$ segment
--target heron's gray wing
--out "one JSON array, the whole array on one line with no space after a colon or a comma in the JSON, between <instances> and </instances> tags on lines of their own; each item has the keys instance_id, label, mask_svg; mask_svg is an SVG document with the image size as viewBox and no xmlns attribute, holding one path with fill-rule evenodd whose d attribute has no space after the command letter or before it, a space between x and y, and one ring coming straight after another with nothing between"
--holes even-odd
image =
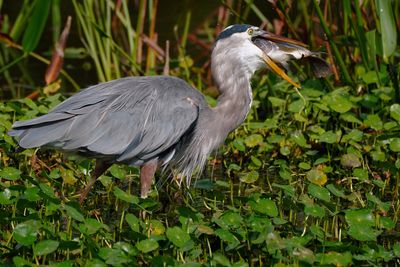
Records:
<instances>
[{"instance_id":1,"label":"heron's gray wing","mask_svg":"<svg viewBox=\"0 0 400 267\"><path fill-rule=\"evenodd\" d=\"M89 88L75 95L59 105L47 115L27 122L14 123L14 131L19 131L20 145L24 147L48 146L70 151L78 151L113 157L118 161L129 162L136 160L145 160L156 156L176 144L185 133L190 130L198 115L198 107L189 99L200 97L198 92L182 81L177 79L156 77L150 78L143 77L139 78L122 79Z\"/></svg>"}]
</instances>

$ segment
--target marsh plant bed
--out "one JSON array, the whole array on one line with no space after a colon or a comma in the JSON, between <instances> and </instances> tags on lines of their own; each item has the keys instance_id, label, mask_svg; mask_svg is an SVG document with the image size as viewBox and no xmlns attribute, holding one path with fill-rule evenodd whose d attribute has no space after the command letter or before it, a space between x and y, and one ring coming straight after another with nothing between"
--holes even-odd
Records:
<instances>
[{"instance_id":1,"label":"marsh plant bed","mask_svg":"<svg viewBox=\"0 0 400 267\"><path fill-rule=\"evenodd\" d=\"M188 190L178 187L175 182L163 180L161 174L148 199L139 199L138 169L115 165L97 183L83 206L78 205L78 192L82 189L94 162L45 150L19 150L14 140L6 134L14 120L27 119L45 113L63 99L59 94L34 102L29 99L0 103L0 146L1 162L0 223L1 227L0 248L0 263L4 266L34 266L39 265L62 266L284 266L294 265L377 266L399 264L400 250L399 199L400 105L391 103L393 92L389 87L372 90L369 94L357 95L348 87L327 91L321 82L305 81L301 91L306 103L284 82L275 84L271 91L263 84L255 85L257 92L251 113L246 123L232 134L209 164L207 170Z\"/></svg>"}]
</instances>

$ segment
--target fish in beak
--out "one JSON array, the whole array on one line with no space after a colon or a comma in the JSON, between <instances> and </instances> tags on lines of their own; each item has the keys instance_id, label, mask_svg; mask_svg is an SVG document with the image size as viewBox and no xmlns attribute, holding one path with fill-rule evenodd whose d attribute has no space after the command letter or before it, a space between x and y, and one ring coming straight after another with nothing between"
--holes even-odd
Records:
<instances>
[{"instance_id":1,"label":"fish in beak","mask_svg":"<svg viewBox=\"0 0 400 267\"><path fill-rule=\"evenodd\" d=\"M281 77L297 88L300 88L300 85L291 80L291 79L278 65L282 66L286 69L288 69L288 61L294 59L298 60L303 59L309 61L315 76L319 78L329 76L332 72L330 65L324 60L318 57L319 53L308 50L306 45L296 40L273 34L265 31L262 31L252 38L252 42L263 51L263 58L266 64Z\"/></svg>"}]
</instances>

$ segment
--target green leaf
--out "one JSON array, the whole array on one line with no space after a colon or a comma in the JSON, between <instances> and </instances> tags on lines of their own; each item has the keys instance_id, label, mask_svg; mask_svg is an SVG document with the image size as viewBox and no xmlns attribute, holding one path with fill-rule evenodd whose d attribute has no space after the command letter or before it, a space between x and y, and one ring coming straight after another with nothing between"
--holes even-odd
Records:
<instances>
[{"instance_id":1,"label":"green leaf","mask_svg":"<svg viewBox=\"0 0 400 267\"><path fill-rule=\"evenodd\" d=\"M349 252L340 253L333 251L329 251L331 252L317 254L316 258L321 264L321 265L346 266L350 266L352 262L352 254Z\"/></svg>"},{"instance_id":2,"label":"green leaf","mask_svg":"<svg viewBox=\"0 0 400 267\"><path fill-rule=\"evenodd\" d=\"M140 221L134 214L128 213L125 218L125 219L129 225L132 230L138 233L140 233Z\"/></svg>"},{"instance_id":3,"label":"green leaf","mask_svg":"<svg viewBox=\"0 0 400 267\"><path fill-rule=\"evenodd\" d=\"M236 236L232 234L232 233L225 229L217 229L215 232L216 235L223 241L227 243L228 243L228 245L226 249L227 251L236 248L240 243L240 242L236 237Z\"/></svg>"},{"instance_id":4,"label":"green leaf","mask_svg":"<svg viewBox=\"0 0 400 267\"><path fill-rule=\"evenodd\" d=\"M262 135L258 134L253 134L245 138L244 142L246 145L247 146L251 148L256 146L262 143L263 142L263 138Z\"/></svg>"},{"instance_id":5,"label":"green leaf","mask_svg":"<svg viewBox=\"0 0 400 267\"><path fill-rule=\"evenodd\" d=\"M370 209L358 209L356 210L347 210L345 214L345 218L347 222L350 226L354 226L371 227L375 225L375 219Z\"/></svg>"},{"instance_id":6,"label":"green leaf","mask_svg":"<svg viewBox=\"0 0 400 267\"><path fill-rule=\"evenodd\" d=\"M314 184L310 184L308 187L308 193L314 197L322 200L328 202L330 201L330 192L325 188Z\"/></svg>"},{"instance_id":7,"label":"green leaf","mask_svg":"<svg viewBox=\"0 0 400 267\"><path fill-rule=\"evenodd\" d=\"M389 147L391 151L396 152L400 152L400 138L396 137L395 138L391 138L389 143Z\"/></svg>"},{"instance_id":8,"label":"green leaf","mask_svg":"<svg viewBox=\"0 0 400 267\"><path fill-rule=\"evenodd\" d=\"M24 267L31 266L33 266L31 267L36 266L30 262L19 256L15 256L14 258L13 256L13 263L14 263L16 267Z\"/></svg>"},{"instance_id":9,"label":"green leaf","mask_svg":"<svg viewBox=\"0 0 400 267\"><path fill-rule=\"evenodd\" d=\"M384 0L376 0L376 10L380 20L380 26L382 37L383 58L386 63L389 63L389 58L394 52L396 48L397 38L397 33L396 24L393 13L392 1Z\"/></svg>"},{"instance_id":10,"label":"green leaf","mask_svg":"<svg viewBox=\"0 0 400 267\"><path fill-rule=\"evenodd\" d=\"M338 93L333 93L335 94L330 95L328 103L330 108L335 111L339 113L343 113L347 112L353 107L352 103L348 100L348 98L343 96Z\"/></svg>"},{"instance_id":11,"label":"green leaf","mask_svg":"<svg viewBox=\"0 0 400 267\"><path fill-rule=\"evenodd\" d=\"M396 104L398 103L391 105L390 110L390 116L398 122L400 123L400 104Z\"/></svg>"},{"instance_id":12,"label":"green leaf","mask_svg":"<svg viewBox=\"0 0 400 267\"><path fill-rule=\"evenodd\" d=\"M0 171L0 178L2 178L6 180L16 181L16 180L20 179L21 171L13 167L6 167L1 170Z\"/></svg>"},{"instance_id":13,"label":"green leaf","mask_svg":"<svg viewBox=\"0 0 400 267\"><path fill-rule=\"evenodd\" d=\"M13 236L16 241L21 244L27 246L31 245L36 241L37 233L41 226L40 222L36 220L29 220L22 223L18 224L15 228L13 232Z\"/></svg>"},{"instance_id":14,"label":"green leaf","mask_svg":"<svg viewBox=\"0 0 400 267\"><path fill-rule=\"evenodd\" d=\"M44 240L42 241L41 241L35 245L33 250L35 255L40 256L46 255L51 253L57 250L58 246L59 246L59 242L54 240Z\"/></svg>"},{"instance_id":15,"label":"green leaf","mask_svg":"<svg viewBox=\"0 0 400 267\"><path fill-rule=\"evenodd\" d=\"M308 144L307 141L301 131L296 131L291 135L290 139L292 139L295 143L301 147L305 148L309 148L312 146Z\"/></svg>"},{"instance_id":16,"label":"green leaf","mask_svg":"<svg viewBox=\"0 0 400 267\"><path fill-rule=\"evenodd\" d=\"M22 43L23 50L28 53L33 51L37 46L41 38L48 15L50 7L51 1L47 0L36 0L34 4L32 15L30 19L27 27L23 36Z\"/></svg>"},{"instance_id":17,"label":"green leaf","mask_svg":"<svg viewBox=\"0 0 400 267\"><path fill-rule=\"evenodd\" d=\"M121 180L125 179L126 175L126 171L120 166L116 164L113 164L109 169L109 170L113 177L117 178Z\"/></svg>"},{"instance_id":18,"label":"green leaf","mask_svg":"<svg viewBox=\"0 0 400 267\"><path fill-rule=\"evenodd\" d=\"M315 204L311 204L313 205L305 205L304 211L306 215L312 216L315 217L323 218L325 215L325 209L319 205Z\"/></svg>"},{"instance_id":19,"label":"green leaf","mask_svg":"<svg viewBox=\"0 0 400 267\"><path fill-rule=\"evenodd\" d=\"M179 248L183 247L187 241L191 240L190 235L184 231L180 228L176 226L167 229L166 234L167 238L176 246Z\"/></svg>"},{"instance_id":20,"label":"green leaf","mask_svg":"<svg viewBox=\"0 0 400 267\"><path fill-rule=\"evenodd\" d=\"M147 253L157 249L159 246L158 242L156 240L150 239L146 239L137 243L136 246L138 249L144 253Z\"/></svg>"},{"instance_id":21,"label":"green leaf","mask_svg":"<svg viewBox=\"0 0 400 267\"><path fill-rule=\"evenodd\" d=\"M230 267L232 266L228 258L222 254L217 252L217 253L214 254L212 260L216 263L218 263L214 266L221 266Z\"/></svg>"},{"instance_id":22,"label":"green leaf","mask_svg":"<svg viewBox=\"0 0 400 267\"><path fill-rule=\"evenodd\" d=\"M362 225L355 225L350 227L347 233L355 239L361 241L376 241L377 237L381 232L373 229L371 227L367 227Z\"/></svg>"},{"instance_id":23,"label":"green leaf","mask_svg":"<svg viewBox=\"0 0 400 267\"><path fill-rule=\"evenodd\" d=\"M328 184L326 187L331 193L338 197L343 197L341 198L345 197L345 195L343 191L338 189L332 184Z\"/></svg>"},{"instance_id":24,"label":"green leaf","mask_svg":"<svg viewBox=\"0 0 400 267\"><path fill-rule=\"evenodd\" d=\"M275 217L278 216L278 209L274 201L269 199L263 198L262 198L257 201L254 207L255 210L260 213L265 214L271 217Z\"/></svg>"},{"instance_id":25,"label":"green leaf","mask_svg":"<svg viewBox=\"0 0 400 267\"><path fill-rule=\"evenodd\" d=\"M303 100L302 99L298 99L300 100L297 100L289 104L288 109L290 112L295 113L299 112L304 108L305 104Z\"/></svg>"},{"instance_id":26,"label":"green leaf","mask_svg":"<svg viewBox=\"0 0 400 267\"><path fill-rule=\"evenodd\" d=\"M242 173L240 176L240 180L241 182L250 184L253 183L258 180L259 176L259 173L255 171L253 171L246 173Z\"/></svg>"},{"instance_id":27,"label":"green leaf","mask_svg":"<svg viewBox=\"0 0 400 267\"><path fill-rule=\"evenodd\" d=\"M80 228L81 232L87 235L92 235L96 233L100 230L103 229L107 229L108 227L104 224L96 219L92 218L87 218L84 223L80 225Z\"/></svg>"},{"instance_id":28,"label":"green leaf","mask_svg":"<svg viewBox=\"0 0 400 267\"><path fill-rule=\"evenodd\" d=\"M323 142L332 144L337 142L337 135L331 131L328 131L326 132L322 134L321 134L319 138L320 142Z\"/></svg>"},{"instance_id":29,"label":"green leaf","mask_svg":"<svg viewBox=\"0 0 400 267\"><path fill-rule=\"evenodd\" d=\"M139 199L138 197L125 192L119 188L118 187L114 187L114 194L117 198L126 202L134 204L138 204L139 203Z\"/></svg>"},{"instance_id":30,"label":"green leaf","mask_svg":"<svg viewBox=\"0 0 400 267\"><path fill-rule=\"evenodd\" d=\"M75 208L69 205L65 205L64 208L67 214L67 215L76 220L80 222L83 222L85 219L83 215Z\"/></svg>"},{"instance_id":31,"label":"green leaf","mask_svg":"<svg viewBox=\"0 0 400 267\"><path fill-rule=\"evenodd\" d=\"M273 107L280 107L284 106L286 102L285 100L274 97L268 97L268 99L271 103Z\"/></svg>"},{"instance_id":32,"label":"green leaf","mask_svg":"<svg viewBox=\"0 0 400 267\"><path fill-rule=\"evenodd\" d=\"M356 168L361 166L361 163L357 155L350 153L346 154L344 154L341 158L340 162L343 167L350 168Z\"/></svg>"},{"instance_id":33,"label":"green leaf","mask_svg":"<svg viewBox=\"0 0 400 267\"><path fill-rule=\"evenodd\" d=\"M227 225L233 228L237 228L240 227L241 223L242 223L243 219L240 215L241 214L232 211L228 211L219 218Z\"/></svg>"},{"instance_id":34,"label":"green leaf","mask_svg":"<svg viewBox=\"0 0 400 267\"><path fill-rule=\"evenodd\" d=\"M380 223L381 227L389 230L392 230L396 225L391 218L387 217L380 217Z\"/></svg>"},{"instance_id":35,"label":"green leaf","mask_svg":"<svg viewBox=\"0 0 400 267\"><path fill-rule=\"evenodd\" d=\"M39 187L44 194L51 198L56 198L54 193L54 189L47 184L43 183L41 183L40 182Z\"/></svg>"},{"instance_id":36,"label":"green leaf","mask_svg":"<svg viewBox=\"0 0 400 267\"><path fill-rule=\"evenodd\" d=\"M365 124L371 128L375 130L382 130L383 127L383 123L379 116L375 114L369 114L365 120L364 121Z\"/></svg>"},{"instance_id":37,"label":"green leaf","mask_svg":"<svg viewBox=\"0 0 400 267\"><path fill-rule=\"evenodd\" d=\"M314 184L322 186L323 185L327 182L327 176L323 171L318 168L314 168L307 172L306 176L308 180Z\"/></svg>"}]
</instances>

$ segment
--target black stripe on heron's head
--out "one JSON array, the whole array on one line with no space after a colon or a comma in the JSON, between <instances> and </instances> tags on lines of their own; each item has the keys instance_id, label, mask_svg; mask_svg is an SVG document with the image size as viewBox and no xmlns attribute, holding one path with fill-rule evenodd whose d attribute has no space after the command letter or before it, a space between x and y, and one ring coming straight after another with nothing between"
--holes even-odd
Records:
<instances>
[{"instance_id":1,"label":"black stripe on heron's head","mask_svg":"<svg viewBox=\"0 0 400 267\"><path fill-rule=\"evenodd\" d=\"M236 25L232 25L224 29L218 36L216 40L218 41L222 39L230 37L231 35L235 33L239 33L247 31L250 27L252 27L251 25L243 24L234 24Z\"/></svg>"}]
</instances>

